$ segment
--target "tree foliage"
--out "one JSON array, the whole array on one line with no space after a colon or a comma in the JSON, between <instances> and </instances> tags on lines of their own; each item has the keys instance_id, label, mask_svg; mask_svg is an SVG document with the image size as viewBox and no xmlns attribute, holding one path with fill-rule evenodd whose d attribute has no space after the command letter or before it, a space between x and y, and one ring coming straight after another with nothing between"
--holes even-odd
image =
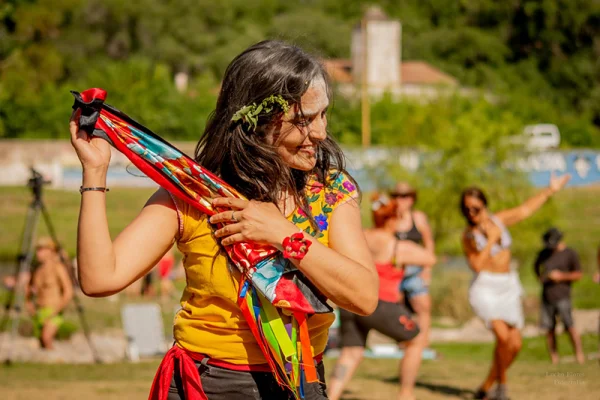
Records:
<instances>
[{"instance_id":1,"label":"tree foliage","mask_svg":"<svg viewBox=\"0 0 600 400\"><path fill-rule=\"evenodd\" d=\"M448 254L461 254L460 238L466 224L459 210L460 193L467 186L479 186L487 193L492 212L518 205L535 192L530 186L524 174L513 166L519 152L507 138L523 124L515 114L502 110L482 98L445 97L429 103L404 100L401 104L402 115L385 114L393 109L390 99L384 99L373 106L378 122L396 118L403 120L407 128L396 135L385 126L374 124L374 129L381 129L377 136L381 140L378 144L381 149L387 149L387 161L375 163L366 168L368 179L375 182L376 187L385 188L400 180L408 181L419 190L417 208L427 211L440 252ZM537 247L539 233L550 226L554 208L547 206L533 217L522 223L513 232L515 239L513 248L521 260L530 255L531 249ZM397 146L405 146L412 142L422 155L419 166L415 171L396 161L403 156Z\"/></svg>"},{"instance_id":2,"label":"tree foliage","mask_svg":"<svg viewBox=\"0 0 600 400\"><path fill-rule=\"evenodd\" d=\"M368 5L378 4L392 17L403 22L403 58L424 60L458 78L463 85L493 93L498 100L497 107L509 111L522 123L550 122L559 124L566 146L600 146L600 62L600 2L584 0L475 0L450 2L441 0L380 0L376 1L306 0L295 2L276 0L133 0L1 0L0 5L0 137L62 137L70 99L67 90L103 85L108 88L111 101L136 116L162 134L179 139L196 139L214 103L216 88L224 70L233 57L250 44L266 38L280 38L295 42L323 57L349 57L351 33ZM398 143L414 145L418 127L394 116L399 113L410 120L410 112L388 103L373 112L377 118L393 117L395 122L378 120L374 135L375 142L387 141L376 133L401 132L406 137L397 139ZM343 142L355 143L360 127L359 110L349 101L341 99L336 102L337 128L332 126ZM180 71L190 74L191 84L187 93L179 93L173 87L173 76Z\"/></svg>"}]
</instances>

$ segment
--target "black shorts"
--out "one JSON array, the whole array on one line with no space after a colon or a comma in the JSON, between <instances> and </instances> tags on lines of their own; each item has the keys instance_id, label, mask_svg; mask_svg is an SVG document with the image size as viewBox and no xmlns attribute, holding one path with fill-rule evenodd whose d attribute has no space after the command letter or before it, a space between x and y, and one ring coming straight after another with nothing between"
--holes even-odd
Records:
<instances>
[{"instance_id":1,"label":"black shorts","mask_svg":"<svg viewBox=\"0 0 600 400\"><path fill-rule=\"evenodd\" d=\"M196 366L199 371L202 386L208 400L244 400L277 399L285 400L294 398L292 394L278 385L272 373L268 372L252 372L236 371L195 361ZM322 362L316 365L319 382L307 384L304 388L304 400L320 400L327 399L324 371L324 366ZM184 392L182 380L179 371L178 361L176 359L173 377L169 389L168 400L182 400L187 398Z\"/></svg>"},{"instance_id":2,"label":"black shorts","mask_svg":"<svg viewBox=\"0 0 600 400\"><path fill-rule=\"evenodd\" d=\"M541 328L552 332L556 327L556 317L559 316L564 325L565 329L573 327L574 323L572 315L571 304L570 298L566 298L555 303L551 303L544 300L542 301L541 308L540 322Z\"/></svg>"},{"instance_id":3,"label":"black shorts","mask_svg":"<svg viewBox=\"0 0 600 400\"><path fill-rule=\"evenodd\" d=\"M419 329L415 321L411 319L411 314L403 304L380 301L374 313L368 316L360 316L340 308L340 325L341 347L349 347L356 346L365 347L369 331L373 329L385 335L398 342L410 340L418 335Z\"/></svg>"}]
</instances>

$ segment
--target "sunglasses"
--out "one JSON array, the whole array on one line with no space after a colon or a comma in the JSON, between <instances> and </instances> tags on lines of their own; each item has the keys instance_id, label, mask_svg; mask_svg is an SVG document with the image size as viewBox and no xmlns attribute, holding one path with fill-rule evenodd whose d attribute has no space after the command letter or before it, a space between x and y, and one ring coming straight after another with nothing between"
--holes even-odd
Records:
<instances>
[{"instance_id":1,"label":"sunglasses","mask_svg":"<svg viewBox=\"0 0 600 400\"><path fill-rule=\"evenodd\" d=\"M402 198L414 198L414 193L390 193L390 197L393 199Z\"/></svg>"},{"instance_id":2,"label":"sunglasses","mask_svg":"<svg viewBox=\"0 0 600 400\"><path fill-rule=\"evenodd\" d=\"M465 211L470 215L474 215L475 216L479 214L482 210L482 208L480 207L464 207Z\"/></svg>"}]
</instances>

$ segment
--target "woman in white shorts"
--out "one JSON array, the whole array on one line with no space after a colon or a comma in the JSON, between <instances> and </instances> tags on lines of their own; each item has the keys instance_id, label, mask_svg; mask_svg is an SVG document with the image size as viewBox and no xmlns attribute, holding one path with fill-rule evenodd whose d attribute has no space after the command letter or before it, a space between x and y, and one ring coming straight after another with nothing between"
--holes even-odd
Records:
<instances>
[{"instance_id":1,"label":"woman in white shorts","mask_svg":"<svg viewBox=\"0 0 600 400\"><path fill-rule=\"evenodd\" d=\"M567 174L559 179L552 175L549 187L545 189L519 206L492 214L487 209L487 199L482 191L475 187L466 189L462 194L460 208L468 224L463 234L463 248L470 267L475 274L469 290L469 301L476 315L483 320L488 328L492 330L496 338L496 345L492 365L488 376L475 395L475 399L487 399L487 393L497 380L498 384L494 398L500 400L508 400L506 386L506 372L522 347L520 330L524 324L523 311L521 301L522 289L517 271L510 270L511 254L510 248L512 240L507 227L526 219L536 211L556 192L563 188L570 178Z\"/></svg>"}]
</instances>

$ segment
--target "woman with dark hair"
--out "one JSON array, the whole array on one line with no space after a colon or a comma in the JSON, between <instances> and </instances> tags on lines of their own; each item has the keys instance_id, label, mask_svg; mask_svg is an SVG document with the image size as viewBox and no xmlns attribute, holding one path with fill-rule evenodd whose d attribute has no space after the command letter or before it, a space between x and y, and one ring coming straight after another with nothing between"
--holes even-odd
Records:
<instances>
[{"instance_id":1,"label":"woman with dark hair","mask_svg":"<svg viewBox=\"0 0 600 400\"><path fill-rule=\"evenodd\" d=\"M397 204L386 195L375 194L372 204L372 212L375 228L364 231L368 246L373 255L380 281L378 305L374 313L368 316L361 316L345 310L340 310L341 354L330 380L330 398L336 400L340 398L344 388L356 370L362 359L369 331L373 329L399 342L414 339L419 333L419 328L411 318L411 314L405 306L400 295L399 286L403 276L404 266L408 264L424 265L436 263L436 259L434 253L411 241L399 240L395 235L397 223Z\"/></svg>"},{"instance_id":2,"label":"woman with dark hair","mask_svg":"<svg viewBox=\"0 0 600 400\"><path fill-rule=\"evenodd\" d=\"M174 324L175 345L169 352L177 355L173 362L163 363L157 374L151 399L285 399L297 396L292 390L279 385L237 301L241 277L222 248L240 242L267 244L281 250L318 291L340 307L362 315L371 314L377 305L377 275L362 231L355 183L345 171L343 153L327 132L327 110L330 103L330 93L326 73L317 59L294 46L276 41L265 41L252 46L235 58L226 70L216 108L196 149L196 160L236 189L248 199L215 198L212 205L230 209L209 218L161 188L152 196L138 217L125 228L113 242L109 234L106 213L105 184L110 151L106 141L90 137L78 128L76 114L71 122L72 142L83 165L82 199L78 235L78 263L81 288L89 296L105 296L120 291L150 270L175 242L183 255L187 283ZM326 398L323 364L320 360L326 345L329 327L334 319L333 313L313 314L308 319L309 351L315 359L317 373L316 382L300 386L306 399ZM292 240L302 243L295 253L288 253L284 245Z\"/></svg>"},{"instance_id":3,"label":"woman with dark hair","mask_svg":"<svg viewBox=\"0 0 600 400\"><path fill-rule=\"evenodd\" d=\"M555 193L563 188L571 177L568 175L557 178L552 174L549 187L526 201L517 207L500 211L494 214L488 211L488 202L483 190L473 187L464 190L461 197L460 209L468 224L463 234L462 243L467 260L475 275L469 290L469 301L476 315L484 321L487 327L493 331L496 341L493 362L488 376L477 392L475 398L485 399L494 382L498 382L494 399L507 400L506 372L520 350L522 341L520 331L523 327L524 321L521 299L522 291L518 273L510 270L511 254L511 237L507 227L515 224L531 216Z\"/></svg>"},{"instance_id":4,"label":"woman with dark hair","mask_svg":"<svg viewBox=\"0 0 600 400\"><path fill-rule=\"evenodd\" d=\"M415 312L420 331L417 337L406 343L405 354L401 364L401 393L400 398L408 400L415 399L414 390L419 369L421 364L423 351L428 346L429 332L431 321L431 297L429 293L429 287L431 280L431 270L434 264L410 264L404 270L404 274L400 288L411 308ZM435 243L426 213L413 209L417 198L417 190L406 182L398 182L390 195L395 202L397 210L396 236L399 240L412 242L421 245L432 253L435 253Z\"/></svg>"}]
</instances>

